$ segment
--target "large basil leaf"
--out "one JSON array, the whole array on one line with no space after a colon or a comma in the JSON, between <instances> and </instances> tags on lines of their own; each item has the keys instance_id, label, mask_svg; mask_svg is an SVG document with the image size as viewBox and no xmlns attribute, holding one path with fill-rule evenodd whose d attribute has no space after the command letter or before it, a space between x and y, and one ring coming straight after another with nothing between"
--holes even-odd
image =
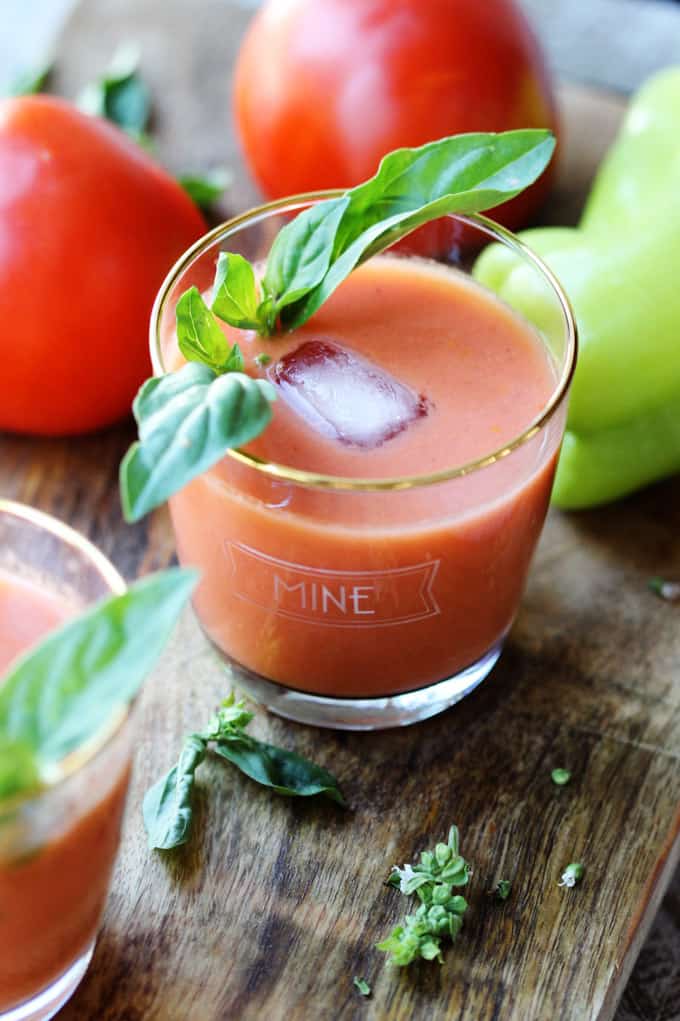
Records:
<instances>
[{"instance_id":1,"label":"large basil leaf","mask_svg":"<svg viewBox=\"0 0 680 1021\"><path fill-rule=\"evenodd\" d=\"M237 734L217 741L214 751L235 765L250 778L282 795L291 796L311 796L322 794L344 806L345 802L334 776L328 771L295 753L263 742L244 734Z\"/></svg>"},{"instance_id":2,"label":"large basil leaf","mask_svg":"<svg viewBox=\"0 0 680 1021\"><path fill-rule=\"evenodd\" d=\"M279 231L269 253L263 282L265 290L272 298L277 313L285 306L290 304L319 284L327 272L333 253L338 227L349 203L349 196L321 202L305 210Z\"/></svg>"},{"instance_id":3,"label":"large basil leaf","mask_svg":"<svg viewBox=\"0 0 680 1021\"><path fill-rule=\"evenodd\" d=\"M41 769L57 762L99 732L118 710L126 706L138 691L144 678L156 661L196 581L196 572L173 568L136 582L125 594L107 599L50 634L15 663L0 687L0 748L7 748L12 741L31 748Z\"/></svg>"},{"instance_id":4,"label":"large basil leaf","mask_svg":"<svg viewBox=\"0 0 680 1021\"><path fill-rule=\"evenodd\" d=\"M348 192L349 202L338 226L329 269L320 282L306 295L290 305L281 315L288 329L299 327L316 311L359 262L397 240L418 226L445 214L474 212L491 208L512 198L538 178L552 156L555 140L549 131L526 130L492 134L484 133L459 135L433 142L419 148L397 150L384 158L375 177Z\"/></svg>"},{"instance_id":5,"label":"large basil leaf","mask_svg":"<svg viewBox=\"0 0 680 1021\"><path fill-rule=\"evenodd\" d=\"M150 848L167 850L185 843L189 838L193 816L192 799L196 770L206 756L206 743L199 735L193 734L186 738L177 764L163 777L147 791L143 801L143 816Z\"/></svg>"},{"instance_id":6,"label":"large basil leaf","mask_svg":"<svg viewBox=\"0 0 680 1021\"><path fill-rule=\"evenodd\" d=\"M242 373L232 372L217 376L208 366L193 361L176 372L148 380L138 392L133 408L139 427L139 441L130 448L121 463L120 476L121 500L127 521L137 520L192 479L219 461L229 449L246 443L261 433L271 419L271 403L275 398L274 388L266 380L255 380Z\"/></svg>"}]
</instances>

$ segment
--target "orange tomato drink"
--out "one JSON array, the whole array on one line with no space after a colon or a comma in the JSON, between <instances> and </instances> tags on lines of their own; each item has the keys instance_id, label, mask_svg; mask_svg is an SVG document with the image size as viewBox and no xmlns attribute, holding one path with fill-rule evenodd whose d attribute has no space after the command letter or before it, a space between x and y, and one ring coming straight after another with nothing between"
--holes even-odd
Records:
<instances>
[{"instance_id":1,"label":"orange tomato drink","mask_svg":"<svg viewBox=\"0 0 680 1021\"><path fill-rule=\"evenodd\" d=\"M129 714L100 748L72 753L80 761L55 783L33 796L0 802L0 1020L36 1021L52 1017L76 988L89 963L117 848L129 774L131 731ZM17 504L0 500L0 674L4 675L12 660L98 598L124 592L126 585L110 563L86 540L54 519Z\"/></svg>"},{"instance_id":2,"label":"orange tomato drink","mask_svg":"<svg viewBox=\"0 0 680 1021\"><path fill-rule=\"evenodd\" d=\"M351 274L308 322L293 332L265 338L221 324L232 342L239 342L249 374L268 378L278 391L271 422L262 435L241 451L233 451L169 500L180 562L199 566L203 577L193 599L199 622L246 692L275 712L303 722L350 729L372 729L414 722L453 704L486 677L498 657L520 601L532 555L544 521L566 416L566 401L575 359L575 327L567 301L548 269L510 234L480 216L458 217L477 238L477 249L496 241L521 256L536 292L536 315L531 323L476 282L453 250L446 264L397 254L375 255ZM273 238L292 213L313 204L311 196L262 207L211 232L177 263L157 298L151 325L152 358L157 375L182 365L175 337L174 310L180 295L193 285L208 294L220 250L234 251L262 265Z\"/></svg>"}]
</instances>

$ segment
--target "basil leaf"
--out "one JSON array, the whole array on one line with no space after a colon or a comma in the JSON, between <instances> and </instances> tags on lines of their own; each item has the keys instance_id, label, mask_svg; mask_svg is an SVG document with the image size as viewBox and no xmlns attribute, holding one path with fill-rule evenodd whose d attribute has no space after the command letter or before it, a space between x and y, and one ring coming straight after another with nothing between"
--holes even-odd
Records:
<instances>
[{"instance_id":1,"label":"basil leaf","mask_svg":"<svg viewBox=\"0 0 680 1021\"><path fill-rule=\"evenodd\" d=\"M246 259L237 254L221 253L218 260L214 288L214 295L211 308L215 315L232 326L243 329L259 329L262 323L258 314L259 295L253 267Z\"/></svg>"},{"instance_id":2,"label":"basil leaf","mask_svg":"<svg viewBox=\"0 0 680 1021\"><path fill-rule=\"evenodd\" d=\"M418 226L445 214L473 212L491 208L512 198L538 178L552 156L555 140L549 131L533 129L495 134L483 133L459 135L429 143L419 148L395 150L384 158L375 177L347 192L349 201L337 229L331 261L324 277L309 293L286 310L281 318L288 329L299 327L316 311L359 262L394 242Z\"/></svg>"},{"instance_id":3,"label":"basil leaf","mask_svg":"<svg viewBox=\"0 0 680 1021\"><path fill-rule=\"evenodd\" d=\"M189 839L193 816L192 797L197 767L203 762L206 754L206 742L198 735L194 734L186 737L177 765L147 791L143 801L143 816L150 849L170 849L185 843Z\"/></svg>"},{"instance_id":4,"label":"basil leaf","mask_svg":"<svg viewBox=\"0 0 680 1021\"><path fill-rule=\"evenodd\" d=\"M232 175L227 169L222 167L200 175L196 174L190 174L180 175L177 179L179 184L200 209L210 209L222 196L231 183Z\"/></svg>"},{"instance_id":5,"label":"basil leaf","mask_svg":"<svg viewBox=\"0 0 680 1021\"><path fill-rule=\"evenodd\" d=\"M0 735L0 801L18 794L26 794L37 792L41 785L38 762L35 752L30 743Z\"/></svg>"},{"instance_id":6,"label":"basil leaf","mask_svg":"<svg viewBox=\"0 0 680 1021\"><path fill-rule=\"evenodd\" d=\"M15 97L20 96L37 94L43 92L53 69L53 65L49 63L33 69L20 72L13 80L9 90L9 95Z\"/></svg>"},{"instance_id":7,"label":"basil leaf","mask_svg":"<svg viewBox=\"0 0 680 1021\"><path fill-rule=\"evenodd\" d=\"M106 74L86 87L81 94L77 104L82 111L89 114L103 117L113 122L138 140L142 140L150 118L151 100L148 88L138 73L139 52L136 46L124 46L117 51Z\"/></svg>"},{"instance_id":8,"label":"basil leaf","mask_svg":"<svg viewBox=\"0 0 680 1021\"><path fill-rule=\"evenodd\" d=\"M107 599L50 634L21 658L9 672L0 688L0 732L4 740L24 743L34 750L41 769L55 763L99 732L116 711L126 706L138 691L144 678L156 661L196 581L196 572L173 569L150 576L136 583L125 594Z\"/></svg>"},{"instance_id":9,"label":"basil leaf","mask_svg":"<svg viewBox=\"0 0 680 1021\"><path fill-rule=\"evenodd\" d=\"M322 794L345 807L345 802L334 775L312 762L294 753L260 741L247 735L223 736L215 745L215 752L235 765L245 774L260 784L286 796L311 796Z\"/></svg>"},{"instance_id":10,"label":"basil leaf","mask_svg":"<svg viewBox=\"0 0 680 1021\"><path fill-rule=\"evenodd\" d=\"M243 360L237 344L230 347L227 339L215 317L205 303L197 287L193 286L182 295L176 305L176 329L178 346L181 352L188 361L197 361L207 365L218 374L227 371L243 371Z\"/></svg>"},{"instance_id":11,"label":"basil leaf","mask_svg":"<svg viewBox=\"0 0 680 1021\"><path fill-rule=\"evenodd\" d=\"M276 315L284 307L294 302L320 283L328 269L339 224L349 203L349 197L344 197L323 201L305 210L278 232L269 253L263 282L265 290L273 299Z\"/></svg>"},{"instance_id":12,"label":"basil leaf","mask_svg":"<svg viewBox=\"0 0 680 1021\"><path fill-rule=\"evenodd\" d=\"M134 401L133 408L139 427L140 440L131 446L121 463L120 474L121 499L126 520L136 521L198 475L218 462L228 449L246 443L261 433L271 419L271 403L275 398L275 390L266 380L254 379L237 371L218 376L206 365L191 361L175 372L145 381Z\"/></svg>"}]
</instances>

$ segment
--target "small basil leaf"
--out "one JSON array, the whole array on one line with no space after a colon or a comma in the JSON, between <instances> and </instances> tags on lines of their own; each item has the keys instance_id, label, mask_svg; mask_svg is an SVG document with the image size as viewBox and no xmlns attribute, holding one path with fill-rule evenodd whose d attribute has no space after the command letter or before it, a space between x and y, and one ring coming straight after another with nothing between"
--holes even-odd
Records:
<instances>
[{"instance_id":1,"label":"small basil leaf","mask_svg":"<svg viewBox=\"0 0 680 1021\"><path fill-rule=\"evenodd\" d=\"M483 133L459 135L433 142L419 148L395 150L384 158L375 177L348 192L349 202L336 232L333 255L327 273L314 289L285 311L281 319L289 330L300 326L320 307L360 261L381 250L422 224L445 214L473 212L491 208L513 197L538 178L552 157L555 141L549 131L534 129L496 134Z\"/></svg>"},{"instance_id":2,"label":"small basil leaf","mask_svg":"<svg viewBox=\"0 0 680 1021\"><path fill-rule=\"evenodd\" d=\"M188 361L197 361L209 366L218 374L225 371L243 371L243 361L237 344L231 347L217 320L205 303L197 287L193 286L182 295L176 305L176 329L178 345L181 352Z\"/></svg>"},{"instance_id":3,"label":"small basil leaf","mask_svg":"<svg viewBox=\"0 0 680 1021\"><path fill-rule=\"evenodd\" d=\"M107 599L50 634L21 658L9 672L0 688L0 732L5 740L24 742L34 750L41 768L57 762L99 732L115 713L129 703L158 657L196 581L196 572L172 569L148 577L131 586L125 594Z\"/></svg>"},{"instance_id":4,"label":"small basil leaf","mask_svg":"<svg viewBox=\"0 0 680 1021\"><path fill-rule=\"evenodd\" d=\"M198 735L193 734L186 738L177 764L163 777L146 792L143 802L143 816L150 849L170 849L185 843L189 839L193 816L192 799L196 770L206 756L206 742Z\"/></svg>"},{"instance_id":5,"label":"small basil leaf","mask_svg":"<svg viewBox=\"0 0 680 1021\"><path fill-rule=\"evenodd\" d=\"M349 202L349 197L342 197L321 202L305 210L297 216L278 233L269 252L263 283L266 291L273 299L276 312L297 300L319 284L327 272L332 255L338 227Z\"/></svg>"},{"instance_id":6,"label":"small basil leaf","mask_svg":"<svg viewBox=\"0 0 680 1021\"><path fill-rule=\"evenodd\" d=\"M43 92L54 66L50 63L42 66L21 72L13 80L9 90L9 96L19 96L37 94Z\"/></svg>"},{"instance_id":7,"label":"small basil leaf","mask_svg":"<svg viewBox=\"0 0 680 1021\"><path fill-rule=\"evenodd\" d=\"M259 329L262 324L258 315L259 296L257 283L252 265L240 255L231 253L221 253L218 260L214 288L214 295L211 308L215 315L230 325L243 329Z\"/></svg>"},{"instance_id":8,"label":"small basil leaf","mask_svg":"<svg viewBox=\"0 0 680 1021\"><path fill-rule=\"evenodd\" d=\"M113 122L137 139L144 138L150 115L151 101L149 90L138 73L139 55L137 47L125 45L116 53L106 74L96 81L86 86L78 100L79 108L89 114L103 117Z\"/></svg>"},{"instance_id":9,"label":"small basil leaf","mask_svg":"<svg viewBox=\"0 0 680 1021\"><path fill-rule=\"evenodd\" d=\"M291 796L311 796L322 794L344 806L345 802L334 776L328 771L297 754L260 741L245 734L220 739L215 746L215 752L235 765L250 778L282 795Z\"/></svg>"},{"instance_id":10,"label":"small basil leaf","mask_svg":"<svg viewBox=\"0 0 680 1021\"><path fill-rule=\"evenodd\" d=\"M200 175L196 174L190 174L180 175L177 179L179 184L194 202L202 209L208 209L216 203L231 184L232 174L227 169L222 167Z\"/></svg>"},{"instance_id":11,"label":"small basil leaf","mask_svg":"<svg viewBox=\"0 0 680 1021\"><path fill-rule=\"evenodd\" d=\"M0 738L0 801L18 794L28 794L39 791L41 785L38 762L34 748L26 741L9 738L2 734Z\"/></svg>"},{"instance_id":12,"label":"small basil leaf","mask_svg":"<svg viewBox=\"0 0 680 1021\"><path fill-rule=\"evenodd\" d=\"M254 379L237 371L218 376L206 365L191 361L175 372L148 380L141 388L132 407L138 423L140 440L131 446L121 463L120 474L121 499L126 520L135 521L179 490L188 482L219 461L229 449L246 443L261 433L271 419L271 403L275 398L275 390L266 380Z\"/></svg>"}]
</instances>

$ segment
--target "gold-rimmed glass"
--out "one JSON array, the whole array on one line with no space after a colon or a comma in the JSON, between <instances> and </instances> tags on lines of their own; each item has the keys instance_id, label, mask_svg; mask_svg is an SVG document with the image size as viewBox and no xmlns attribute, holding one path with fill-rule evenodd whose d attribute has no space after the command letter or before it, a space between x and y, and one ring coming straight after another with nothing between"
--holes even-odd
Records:
<instances>
[{"instance_id":1,"label":"gold-rimmed glass","mask_svg":"<svg viewBox=\"0 0 680 1021\"><path fill-rule=\"evenodd\" d=\"M41 793L0 803L0 1021L42 1021L53 1016L70 997L84 975L91 957L119 841L120 826L128 784L133 731L133 714L130 708L118 712L95 738L72 752L43 781ZM0 499L0 614L15 611L18 604L30 608L32 595L55 612L55 626L105 597L125 593L125 581L105 556L82 535L49 515L13 501ZM4 662L26 650L39 637L31 625L22 636L22 613L2 621L7 647L0 650ZM11 601L18 591L25 603Z\"/></svg>"},{"instance_id":2,"label":"gold-rimmed glass","mask_svg":"<svg viewBox=\"0 0 680 1021\"><path fill-rule=\"evenodd\" d=\"M482 680L496 661L520 600L530 559L546 511L554 467L565 424L566 401L576 358L576 330L568 301L549 269L513 235L482 216L452 217L465 234L465 248L450 247L441 259L453 272L470 274L475 254L489 244L499 244L516 256L531 281L534 315L528 317L553 366L555 383L547 402L518 435L472 462L452 465L429 475L371 479L334 476L256 458L247 451L230 451L220 463L170 500L180 560L200 566L204 577L193 601L202 627L236 675L241 686L270 709L303 722L355 729L369 729L413 722L451 705ZM177 300L191 285L208 291L220 251L229 250L262 264L277 233L292 215L337 192L297 197L260 207L213 230L186 252L170 273L157 297L151 321L151 355L157 375L174 364L174 311ZM318 620L288 597L293 589L311 605L317 586L345 583L354 593L367 580L408 611L380 621L384 630L371 636L362 622ZM474 562L477 579L490 575L501 544L517 547L507 561L513 584L505 584L502 600L487 590L478 606L461 599L457 617L447 591L469 584L470 565L457 561L454 548L473 517L485 514L487 541ZM473 641L465 638L466 623L496 597L498 611ZM305 555L304 531L326 528L325 561ZM406 628L412 640L398 663L388 655L390 627ZM425 558L407 554L412 528L428 531ZM525 525L519 501L512 499L516 490L532 491L530 523ZM486 495L482 503L465 480L483 474ZM436 494L437 517L423 513L423 491ZM420 586L420 600L407 593L407 572ZM497 501L505 501L505 513L486 511ZM388 502L391 532L381 528ZM448 510L442 519L442 493Z\"/></svg>"}]
</instances>

